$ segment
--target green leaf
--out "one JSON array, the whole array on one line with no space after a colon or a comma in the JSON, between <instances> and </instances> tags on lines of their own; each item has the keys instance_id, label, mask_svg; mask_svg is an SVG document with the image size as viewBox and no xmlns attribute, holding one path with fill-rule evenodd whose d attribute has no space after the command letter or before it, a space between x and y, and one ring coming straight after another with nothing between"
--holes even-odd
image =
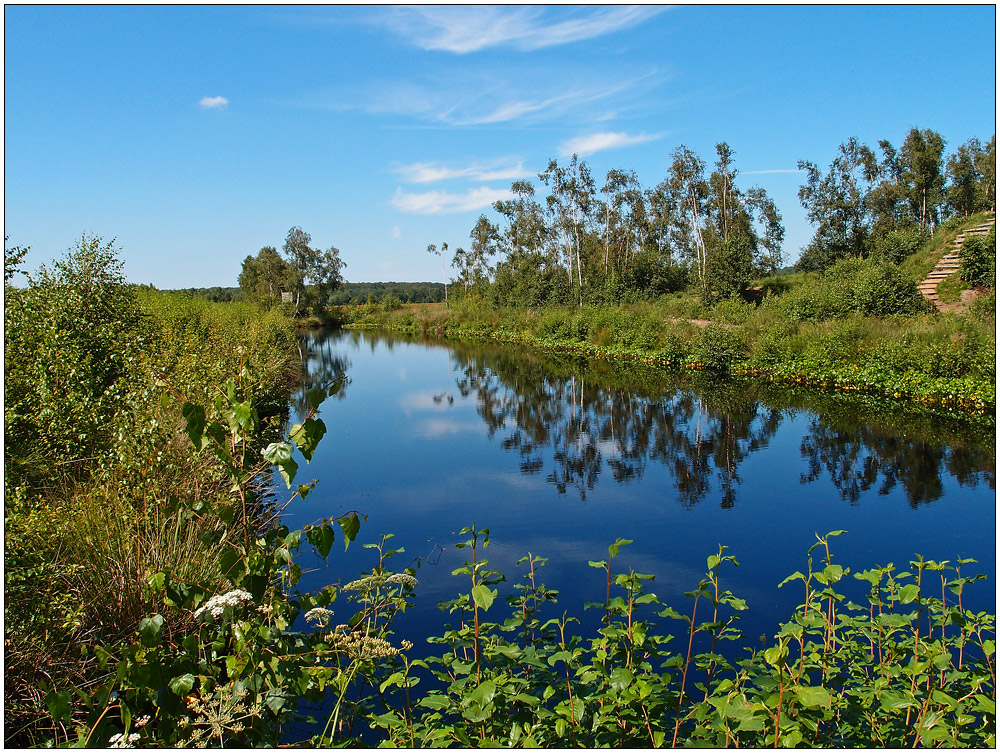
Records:
<instances>
[{"instance_id":1,"label":"green leaf","mask_svg":"<svg viewBox=\"0 0 1000 753\"><path fill-rule=\"evenodd\" d=\"M345 550L348 548L349 544L355 540L356 536L360 529L360 521L356 513L352 512L338 519L340 525L345 539Z\"/></svg>"},{"instance_id":2,"label":"green leaf","mask_svg":"<svg viewBox=\"0 0 1000 753\"><path fill-rule=\"evenodd\" d=\"M322 419L308 418L301 424L296 424L292 429L289 436L302 453L309 463L319 442L326 432L326 427Z\"/></svg>"},{"instance_id":3,"label":"green leaf","mask_svg":"<svg viewBox=\"0 0 1000 753\"><path fill-rule=\"evenodd\" d=\"M204 447L205 443L204 437L206 422L206 415L203 406L192 403L184 403L182 406L182 415L186 422L186 426L185 430L196 449L200 451Z\"/></svg>"},{"instance_id":4,"label":"green leaf","mask_svg":"<svg viewBox=\"0 0 1000 753\"><path fill-rule=\"evenodd\" d=\"M291 443L285 442L272 443L266 446L262 453L263 457L271 464L277 465L291 458L294 447Z\"/></svg>"},{"instance_id":5,"label":"green leaf","mask_svg":"<svg viewBox=\"0 0 1000 753\"><path fill-rule=\"evenodd\" d=\"M190 693L194 685L195 677L191 674L185 674L173 678L168 684L169 689L179 696L183 697Z\"/></svg>"},{"instance_id":6,"label":"green leaf","mask_svg":"<svg viewBox=\"0 0 1000 753\"><path fill-rule=\"evenodd\" d=\"M907 604L911 603L919 596L919 590L917 586L913 584L908 584L900 589L899 594L900 603Z\"/></svg>"},{"instance_id":7,"label":"green leaf","mask_svg":"<svg viewBox=\"0 0 1000 753\"><path fill-rule=\"evenodd\" d=\"M312 527L306 531L306 536L307 540L316 550L319 555L324 559L328 556L335 538L334 528L325 522L323 525Z\"/></svg>"},{"instance_id":8,"label":"green leaf","mask_svg":"<svg viewBox=\"0 0 1000 753\"><path fill-rule=\"evenodd\" d=\"M477 585L472 590L472 597L477 607L486 611L492 604L497 594L497 590L491 589L484 585Z\"/></svg>"},{"instance_id":9,"label":"green leaf","mask_svg":"<svg viewBox=\"0 0 1000 753\"><path fill-rule=\"evenodd\" d=\"M824 687L795 686L794 691L800 703L807 708L828 708L831 703L831 693Z\"/></svg>"},{"instance_id":10,"label":"green leaf","mask_svg":"<svg viewBox=\"0 0 1000 753\"><path fill-rule=\"evenodd\" d=\"M141 644L148 647L158 645L163 626L164 620L161 615L157 614L150 617L143 618L140 622L139 628Z\"/></svg>"}]
</instances>

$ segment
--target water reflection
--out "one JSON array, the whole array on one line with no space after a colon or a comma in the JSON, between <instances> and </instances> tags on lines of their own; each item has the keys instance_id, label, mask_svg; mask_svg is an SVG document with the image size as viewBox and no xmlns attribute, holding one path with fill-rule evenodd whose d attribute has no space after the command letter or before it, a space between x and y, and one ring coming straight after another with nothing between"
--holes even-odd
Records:
<instances>
[{"instance_id":1,"label":"water reflection","mask_svg":"<svg viewBox=\"0 0 1000 753\"><path fill-rule=\"evenodd\" d=\"M499 434L501 448L520 454L523 474L543 474L560 494L574 493L582 500L608 475L621 485L642 477L649 462L659 463L669 471L681 505L694 506L712 495L724 509L735 506L741 482L740 467L753 454L766 447L781 425L800 412L778 388L666 375L563 357L518 353L464 343L451 345L456 385L463 397L473 397L491 438ZM943 496L942 474L950 474L963 487L984 483L995 490L995 455L986 426L975 432L958 421L902 412L898 406L845 405L843 398L819 394L797 399L808 404L810 417L799 449L808 469L799 479L806 486L825 476L845 501L855 505L870 488L883 495L900 485L911 507L932 502Z\"/></svg>"},{"instance_id":2,"label":"water reflection","mask_svg":"<svg viewBox=\"0 0 1000 753\"><path fill-rule=\"evenodd\" d=\"M290 397L290 406L299 417L309 412L311 406L307 397L309 391L319 388L327 388L339 380L343 383L335 398L341 400L345 399L348 382L347 373L351 367L351 360L339 349L335 348L335 341L329 337L328 333L314 330L304 333L299 340L300 359L302 367L300 384Z\"/></svg>"}]
</instances>

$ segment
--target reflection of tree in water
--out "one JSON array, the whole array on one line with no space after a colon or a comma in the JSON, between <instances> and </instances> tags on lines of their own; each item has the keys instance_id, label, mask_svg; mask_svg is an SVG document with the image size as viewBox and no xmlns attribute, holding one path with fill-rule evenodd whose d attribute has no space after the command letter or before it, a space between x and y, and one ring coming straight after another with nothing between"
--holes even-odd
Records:
<instances>
[{"instance_id":1,"label":"reflection of tree in water","mask_svg":"<svg viewBox=\"0 0 1000 753\"><path fill-rule=\"evenodd\" d=\"M348 358L341 352L334 352L333 341L325 332L306 332L299 340L299 350L302 367L300 384L290 397L290 406L299 415L305 415L311 407L306 395L311 389L326 388L345 376L351 364ZM344 384L335 397L339 400L345 399L347 380L344 379Z\"/></svg>"},{"instance_id":2,"label":"reflection of tree in water","mask_svg":"<svg viewBox=\"0 0 1000 753\"><path fill-rule=\"evenodd\" d=\"M650 459L664 466L672 476L680 503L691 507L713 493L713 480L723 508L735 505L742 462L769 443L783 419L802 409L813 416L799 448L809 470L800 476L803 485L827 476L843 498L855 505L867 491L885 494L900 486L913 508L943 496L943 473L951 474L961 486L995 485L995 454L992 425L971 423L958 418L901 410L899 404L814 391L801 392L759 383L715 382L697 375L672 375L638 366L544 354L474 342L449 342L458 391L463 398L473 397L491 438L501 433L500 447L520 454L523 474L542 474L551 461L547 479L561 494L573 489L584 500L607 468L618 484L642 479ZM349 367L345 357L334 354L321 334L311 348L310 378L326 384ZM342 336L390 348L400 337L354 332ZM304 401L304 388L292 403L297 409ZM422 340L429 347L443 347L440 340Z\"/></svg>"},{"instance_id":3,"label":"reflection of tree in water","mask_svg":"<svg viewBox=\"0 0 1000 753\"><path fill-rule=\"evenodd\" d=\"M942 472L948 472L960 485L975 487L984 479L991 489L995 489L994 454L987 449L969 444L944 445L921 436L911 437L894 426L889 427L860 421L857 414L845 415L842 410L825 416L822 422L817 418L810 421L810 432L801 442L801 452L810 469L801 478L803 484L815 481L826 473L843 498L856 505L863 493L875 488L879 495L886 495L899 484L912 508L935 501L943 495Z\"/></svg>"},{"instance_id":4,"label":"reflection of tree in water","mask_svg":"<svg viewBox=\"0 0 1000 753\"><path fill-rule=\"evenodd\" d=\"M735 504L739 464L777 432L781 411L762 406L745 387L725 384L699 397L662 381L652 390L611 383L578 368L566 376L566 365L511 351L487 351L463 346L456 348L455 359L460 376L457 383L462 396L473 395L491 438L501 428L508 432L500 446L517 452L522 456L521 468L524 473L540 473L546 464L542 457L548 447L554 466L546 478L562 494L573 488L584 500L606 467L619 484L642 478L650 458L664 465L673 476L680 500L688 507L702 501L711 492L713 476L717 477L723 507Z\"/></svg>"}]
</instances>

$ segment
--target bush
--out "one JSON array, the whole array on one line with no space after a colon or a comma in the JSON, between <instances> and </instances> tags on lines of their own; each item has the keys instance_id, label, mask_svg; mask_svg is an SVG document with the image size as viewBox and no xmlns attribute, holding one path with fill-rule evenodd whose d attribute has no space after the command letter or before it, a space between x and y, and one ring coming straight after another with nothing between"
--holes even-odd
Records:
<instances>
[{"instance_id":1,"label":"bush","mask_svg":"<svg viewBox=\"0 0 1000 753\"><path fill-rule=\"evenodd\" d=\"M5 459L16 475L26 474L36 482L52 478L60 469L84 472L86 464L111 442L112 419L124 409L124 390L136 373L144 342L140 326L141 312L132 288L126 284L114 244L86 235L51 269L43 265L26 290L7 289L5 312Z\"/></svg>"},{"instance_id":2,"label":"bush","mask_svg":"<svg viewBox=\"0 0 1000 753\"><path fill-rule=\"evenodd\" d=\"M894 264L898 264L918 250L928 236L917 227L897 229L889 232L874 239L874 252L873 256L886 262Z\"/></svg>"},{"instance_id":3,"label":"bush","mask_svg":"<svg viewBox=\"0 0 1000 753\"><path fill-rule=\"evenodd\" d=\"M746 360L749 353L749 349L742 333L727 328L721 325L713 324L703 330L701 336L694 345L691 356L708 370L717 371L725 371L737 364Z\"/></svg>"},{"instance_id":4,"label":"bush","mask_svg":"<svg viewBox=\"0 0 1000 753\"><path fill-rule=\"evenodd\" d=\"M963 243L960 250L960 266L962 279L971 285L982 287L995 287L996 237L995 227L988 236L973 236L966 239Z\"/></svg>"}]
</instances>

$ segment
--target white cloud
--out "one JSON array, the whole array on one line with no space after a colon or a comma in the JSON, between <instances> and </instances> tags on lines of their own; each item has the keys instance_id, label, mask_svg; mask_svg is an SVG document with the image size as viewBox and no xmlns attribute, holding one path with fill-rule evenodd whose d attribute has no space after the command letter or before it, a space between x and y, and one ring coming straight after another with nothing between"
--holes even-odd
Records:
<instances>
[{"instance_id":1,"label":"white cloud","mask_svg":"<svg viewBox=\"0 0 1000 753\"><path fill-rule=\"evenodd\" d=\"M647 142L660 138L661 134L639 134L631 136L623 132L600 132L571 139L563 144L560 148L560 152L566 156L574 154L585 156L607 149L619 148Z\"/></svg>"},{"instance_id":2,"label":"white cloud","mask_svg":"<svg viewBox=\"0 0 1000 753\"><path fill-rule=\"evenodd\" d=\"M391 237L394 239L398 239L401 237L401 233L400 229L398 225L397 225L392 228Z\"/></svg>"},{"instance_id":3,"label":"white cloud","mask_svg":"<svg viewBox=\"0 0 1000 753\"><path fill-rule=\"evenodd\" d=\"M205 96L199 102L200 106L207 109L212 109L223 108L229 104L229 100L221 96L209 97Z\"/></svg>"},{"instance_id":4,"label":"white cloud","mask_svg":"<svg viewBox=\"0 0 1000 753\"><path fill-rule=\"evenodd\" d=\"M404 180L411 183L429 183L458 178L465 178L481 182L500 180L515 180L526 177L533 173L525 172L522 160L513 165L497 162L486 164L474 163L464 167L449 167L433 162L425 162L399 166L393 169Z\"/></svg>"},{"instance_id":5,"label":"white cloud","mask_svg":"<svg viewBox=\"0 0 1000 753\"><path fill-rule=\"evenodd\" d=\"M499 46L506 46L528 51L589 39L626 29L643 22L661 12L663 7L621 6L578 8L507 7L487 6L421 6L400 8L377 20L424 50L441 50L461 54Z\"/></svg>"},{"instance_id":6,"label":"white cloud","mask_svg":"<svg viewBox=\"0 0 1000 753\"><path fill-rule=\"evenodd\" d=\"M420 193L407 193L398 187L390 202L392 206L403 212L415 214L444 214L475 211L491 206L494 202L511 198L509 189L497 189L484 186L473 189L469 189L463 194L444 191L431 191Z\"/></svg>"}]
</instances>

